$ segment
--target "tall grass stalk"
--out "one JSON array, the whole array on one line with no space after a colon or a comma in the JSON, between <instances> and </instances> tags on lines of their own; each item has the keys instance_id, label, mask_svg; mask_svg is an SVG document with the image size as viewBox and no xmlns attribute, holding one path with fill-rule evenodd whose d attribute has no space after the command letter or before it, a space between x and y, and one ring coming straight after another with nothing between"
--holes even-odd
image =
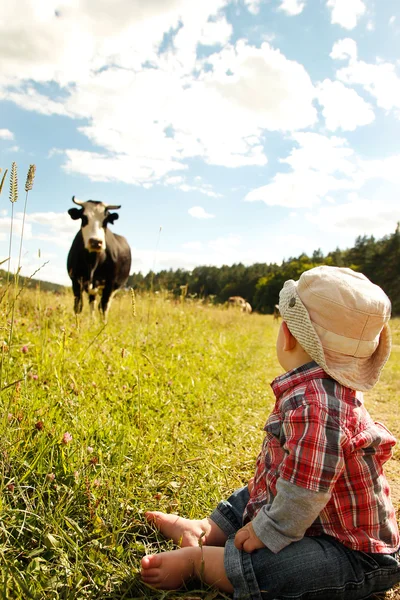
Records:
<instances>
[{"instance_id":1,"label":"tall grass stalk","mask_svg":"<svg viewBox=\"0 0 400 600\"><path fill-rule=\"evenodd\" d=\"M21 262L23 242L26 214L28 197L29 191L31 191L33 187L34 180L36 172L36 167L33 163L29 167L25 184L25 200L23 214L21 233L20 242L18 262L17 271L16 286L16 290L18 290L18 282L19 274L21 266Z\"/></svg>"},{"instance_id":2,"label":"tall grass stalk","mask_svg":"<svg viewBox=\"0 0 400 600\"><path fill-rule=\"evenodd\" d=\"M154 282L154 274L157 262L158 253L159 245L161 237L162 227L160 226L159 228L156 245L154 256L153 265L153 267L151 271L150 288L150 295L152 298L154 290L153 284ZM147 319L147 323L149 326L150 319L150 315L151 305L149 302L148 306Z\"/></svg>"},{"instance_id":3,"label":"tall grass stalk","mask_svg":"<svg viewBox=\"0 0 400 600\"><path fill-rule=\"evenodd\" d=\"M13 337L13 333L15 309L19 293L18 287L19 281L19 276L21 268L21 262L23 239L27 205L28 194L32 189L36 171L36 166L32 164L28 170L25 186L26 193L23 214L22 226L20 238L20 242L18 263L16 273L14 273L14 295L11 307L11 317L9 322L7 322L8 328L8 348L11 349ZM14 205L18 199L18 186L17 165L14 161L12 164L10 178L10 193L9 197L11 204L10 238L9 245L9 267L7 273L7 282L6 305L5 314L7 319L9 312L8 306L9 296L8 290L10 286L12 245L13 232L14 212ZM3 353L1 362L0 385L0 391L2 387L3 364L4 353ZM8 352L9 359L12 352Z\"/></svg>"},{"instance_id":4,"label":"tall grass stalk","mask_svg":"<svg viewBox=\"0 0 400 600\"><path fill-rule=\"evenodd\" d=\"M11 218L10 223L9 246L9 265L7 275L7 287L8 287L11 269L11 256L13 232L14 212L14 205L18 199L18 184L17 165L14 161L12 164L10 176L10 186L9 199L11 203Z\"/></svg>"}]
</instances>

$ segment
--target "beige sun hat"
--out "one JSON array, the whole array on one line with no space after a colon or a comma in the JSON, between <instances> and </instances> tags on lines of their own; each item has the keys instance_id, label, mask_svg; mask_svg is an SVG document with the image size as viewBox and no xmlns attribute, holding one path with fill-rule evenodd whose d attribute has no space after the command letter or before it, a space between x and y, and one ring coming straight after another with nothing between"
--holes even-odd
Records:
<instances>
[{"instance_id":1,"label":"beige sun hat","mask_svg":"<svg viewBox=\"0 0 400 600\"><path fill-rule=\"evenodd\" d=\"M389 299L380 287L374 284L365 276L348 268L320 266L303 273L297 282L293 280L286 281L280 293L279 308L282 316L292 334L311 358L339 383L352 389L363 391L371 389L378 380L382 369L390 354L391 342L388 322L390 318L391 304Z\"/></svg>"}]
</instances>

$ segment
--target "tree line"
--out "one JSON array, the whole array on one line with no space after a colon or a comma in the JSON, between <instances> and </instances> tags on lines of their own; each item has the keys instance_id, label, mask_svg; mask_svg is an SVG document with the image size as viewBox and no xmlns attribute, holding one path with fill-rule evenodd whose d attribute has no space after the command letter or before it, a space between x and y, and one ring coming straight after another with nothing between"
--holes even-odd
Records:
<instances>
[{"instance_id":1,"label":"tree line","mask_svg":"<svg viewBox=\"0 0 400 600\"><path fill-rule=\"evenodd\" d=\"M279 264L256 263L248 267L240 263L222 267L208 266L199 266L190 271L182 269L163 270L156 273L151 271L147 274L135 273L129 277L127 285L138 291L169 291L176 297L188 294L189 297L203 298L216 303L225 303L230 296L240 296L250 303L254 311L266 314L271 313L279 298L279 292L286 280L291 279L297 280L304 271L322 264L350 268L363 273L372 281L383 288L392 302L393 315L400 315L400 223L395 232L377 240L372 236L358 236L353 247L345 250L337 249L325 255L319 250L315 250L311 256L304 253L295 258L291 257Z\"/></svg>"}]
</instances>

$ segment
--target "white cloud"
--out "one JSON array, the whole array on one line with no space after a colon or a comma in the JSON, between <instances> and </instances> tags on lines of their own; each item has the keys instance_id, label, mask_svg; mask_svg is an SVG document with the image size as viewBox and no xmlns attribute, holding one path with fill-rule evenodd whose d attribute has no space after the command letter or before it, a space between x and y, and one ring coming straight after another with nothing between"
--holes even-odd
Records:
<instances>
[{"instance_id":1,"label":"white cloud","mask_svg":"<svg viewBox=\"0 0 400 600\"><path fill-rule=\"evenodd\" d=\"M289 156L280 162L288 164L293 169L289 172L278 173L273 177L272 182L251 191L245 197L245 201L262 201L271 206L282 206L290 208L310 207L319 204L330 192L352 189L358 189L365 179L361 172L356 160L354 151L349 147L345 139L336 137L328 137L313 133L299 133L292 135L299 147L293 148Z\"/></svg>"},{"instance_id":2,"label":"white cloud","mask_svg":"<svg viewBox=\"0 0 400 600\"><path fill-rule=\"evenodd\" d=\"M345 38L335 42L333 47L330 57L334 59L343 60L348 59L353 60L357 59L357 44L353 39L349 38Z\"/></svg>"},{"instance_id":3,"label":"white cloud","mask_svg":"<svg viewBox=\"0 0 400 600\"><path fill-rule=\"evenodd\" d=\"M358 19L366 13L366 4L361 0L327 0L327 7L331 9L331 24L338 24L344 28L349 29L354 29L357 25Z\"/></svg>"},{"instance_id":4,"label":"white cloud","mask_svg":"<svg viewBox=\"0 0 400 600\"><path fill-rule=\"evenodd\" d=\"M263 0L244 0L245 5L249 11L251 13L254 15L258 14L260 10L260 5L262 1Z\"/></svg>"},{"instance_id":5,"label":"white cloud","mask_svg":"<svg viewBox=\"0 0 400 600\"><path fill-rule=\"evenodd\" d=\"M356 154L345 139L334 136L328 137L312 133L297 133L293 137L299 146L292 149L288 157L281 159L282 163L290 165L291 171L277 173L268 184L251 190L245 197L244 201L262 201L269 206L279 206L295 209L307 207L319 210L317 214L330 215L340 214L339 201L344 193L353 193L361 189L372 180L381 180L382 184L400 186L400 154L390 156L380 159L363 159ZM388 205L386 193L380 185L380 194L386 194L369 202L369 212L377 214L377 225L382 224L380 231L384 231L384 220L390 219L390 209L383 208ZM327 202L331 208L323 211L317 207ZM359 215L364 217L360 201L355 204L360 211ZM398 210L393 213L395 221ZM362 229L361 225L358 234Z\"/></svg>"},{"instance_id":6,"label":"white cloud","mask_svg":"<svg viewBox=\"0 0 400 600\"><path fill-rule=\"evenodd\" d=\"M352 177L356 169L353 160L355 155L354 150L350 148L346 139L334 136L329 137L314 133L303 133L301 132L293 135L293 139L297 142L299 148L293 148L289 156L279 162L289 164L294 171L312 169L325 175L340 173L347 177Z\"/></svg>"},{"instance_id":7,"label":"white cloud","mask_svg":"<svg viewBox=\"0 0 400 600\"><path fill-rule=\"evenodd\" d=\"M357 127L369 124L374 120L375 116L371 106L354 90L346 87L342 82L326 79L317 86L317 97L319 102L323 107L323 115L325 119L327 130L334 131L341 129L347 131L354 131Z\"/></svg>"},{"instance_id":8,"label":"white cloud","mask_svg":"<svg viewBox=\"0 0 400 600\"><path fill-rule=\"evenodd\" d=\"M167 177L164 181L164 184L169 185L176 185L180 184L184 182L184 178L181 176L169 176L171 177Z\"/></svg>"},{"instance_id":9,"label":"white cloud","mask_svg":"<svg viewBox=\"0 0 400 600\"><path fill-rule=\"evenodd\" d=\"M203 246L204 245L200 242L193 241L193 242L182 243L182 248L190 250L201 250Z\"/></svg>"},{"instance_id":10,"label":"white cloud","mask_svg":"<svg viewBox=\"0 0 400 600\"><path fill-rule=\"evenodd\" d=\"M54 0L43 7L43 3L21 0L16 11L12 3L3 9L0 30L0 54L3 58L2 77L11 77L15 82L15 73L22 79L31 79L37 81L54 81L64 85L70 82L83 81L90 72L108 64L115 64L125 68L139 68L143 61L155 59L165 34L173 30L182 32L180 38L187 37L182 49L190 53L191 46L197 42L201 31L211 16L217 16L228 0L204 0L196 4L189 0L155 0L145 3L140 0L116 0L112 3L106 0L83 0L77 3L66 0Z\"/></svg>"},{"instance_id":11,"label":"white cloud","mask_svg":"<svg viewBox=\"0 0 400 600\"><path fill-rule=\"evenodd\" d=\"M208 21L203 27L200 33L198 41L200 44L207 45L224 45L228 42L231 37L233 32L233 28L231 24L227 22L226 17L220 17L214 21Z\"/></svg>"},{"instance_id":12,"label":"white cloud","mask_svg":"<svg viewBox=\"0 0 400 600\"><path fill-rule=\"evenodd\" d=\"M220 267L224 264L231 264L241 262L248 265L260 262L278 261L278 255L276 254L264 244L262 248L245 246L239 236L230 235L212 240L207 244L186 246L182 252L172 252L158 251L156 261L154 261L154 252L146 250L142 250L132 247L132 254L133 260L132 271L141 271L144 273L152 269L157 271L162 269L177 268L192 270L197 266L202 265L212 265Z\"/></svg>"},{"instance_id":13,"label":"white cloud","mask_svg":"<svg viewBox=\"0 0 400 600\"><path fill-rule=\"evenodd\" d=\"M37 252L33 253L24 251L24 254L20 274L26 277L31 277L43 281L49 281L70 287L71 282L64 264L60 264L57 258L53 253L47 252L41 252L39 257ZM17 267L17 262L12 266L12 270L15 271ZM71 296L71 312L72 310L72 298Z\"/></svg>"},{"instance_id":14,"label":"white cloud","mask_svg":"<svg viewBox=\"0 0 400 600\"><path fill-rule=\"evenodd\" d=\"M363 161L362 166L366 178L371 179L380 179L396 185L400 185L400 154L399 154L380 159L372 159Z\"/></svg>"},{"instance_id":15,"label":"white cloud","mask_svg":"<svg viewBox=\"0 0 400 600\"><path fill-rule=\"evenodd\" d=\"M13 145L5 149L4 151L8 153L15 153L20 152L21 148L17 145Z\"/></svg>"},{"instance_id":16,"label":"white cloud","mask_svg":"<svg viewBox=\"0 0 400 600\"><path fill-rule=\"evenodd\" d=\"M9 140L13 140L14 138L14 133L7 129L0 129L0 139Z\"/></svg>"},{"instance_id":17,"label":"white cloud","mask_svg":"<svg viewBox=\"0 0 400 600\"><path fill-rule=\"evenodd\" d=\"M186 168L184 161L189 158L199 157L209 164L236 167L246 165L265 165L267 161L262 142L262 129L287 130L305 127L316 122L316 111L312 104L314 90L309 77L301 65L284 57L281 53L265 43L258 49L241 42L234 46L230 45L198 63L200 75L196 78L182 78L179 69L175 71L167 59L160 57L158 69L146 69L136 74L113 68L92 75L87 84L81 84L67 100L66 107L69 112L90 120L90 124L79 130L94 143L104 148L108 153L85 153L72 149L67 150L66 170L88 175L91 179L99 181L117 180L140 184L155 182L172 171ZM141 114L141 119L131 119L131 113Z\"/></svg>"},{"instance_id":18,"label":"white cloud","mask_svg":"<svg viewBox=\"0 0 400 600\"><path fill-rule=\"evenodd\" d=\"M106 154L101 154L76 150L68 150L65 152L67 160L63 167L67 173L79 173L88 177L93 181L119 181L130 184L138 185L147 183L158 180L168 173L175 170L182 170L187 168L184 164L176 162L172 160L168 161L157 157L146 157L146 161L142 164L138 161L132 163L132 156L128 154L122 154L110 157Z\"/></svg>"},{"instance_id":19,"label":"white cloud","mask_svg":"<svg viewBox=\"0 0 400 600\"><path fill-rule=\"evenodd\" d=\"M300 14L304 10L305 6L305 1L299 0L281 0L281 3L278 9L283 11L287 14L291 16L295 16Z\"/></svg>"},{"instance_id":20,"label":"white cloud","mask_svg":"<svg viewBox=\"0 0 400 600\"><path fill-rule=\"evenodd\" d=\"M245 201L261 201L270 206L280 206L290 208L295 208L310 207L320 203L326 194L334 190L338 190L349 186L347 180L342 183L332 176L311 169L306 170L285 173L277 173L274 177L271 183L253 190L246 195Z\"/></svg>"},{"instance_id":21,"label":"white cloud","mask_svg":"<svg viewBox=\"0 0 400 600\"><path fill-rule=\"evenodd\" d=\"M396 20L396 16L394 15L390 17L389 21L389 25L393 25L394 24Z\"/></svg>"},{"instance_id":22,"label":"white cloud","mask_svg":"<svg viewBox=\"0 0 400 600\"><path fill-rule=\"evenodd\" d=\"M242 239L240 236L231 234L227 237L221 237L211 241L208 244L209 248L216 252L222 256L227 256L231 257L231 253L242 245ZM228 259L231 260L231 258Z\"/></svg>"},{"instance_id":23,"label":"white cloud","mask_svg":"<svg viewBox=\"0 0 400 600\"><path fill-rule=\"evenodd\" d=\"M0 218L0 231L1 239L5 240L10 238L11 227L12 229L12 234L14 239L14 237L18 238L18 244L22 235L23 221L21 215L15 214L13 219L11 223L11 217L6 217ZM26 239L31 239L32 235L32 230L31 226L27 223L25 223L24 228L24 232L23 237Z\"/></svg>"},{"instance_id":24,"label":"white cloud","mask_svg":"<svg viewBox=\"0 0 400 600\"><path fill-rule=\"evenodd\" d=\"M231 46L207 59L206 63L212 65L213 71L204 73L204 79L209 89L218 92L218 96L226 102L225 111L231 104L237 115L241 114L254 131L248 131L248 136L253 135L257 140L257 130L255 123L261 128L273 131L302 129L315 123L316 113L312 104L314 90L309 76L301 64L288 59L279 51L267 43L263 43L260 48L255 48L240 40L235 47Z\"/></svg>"},{"instance_id":25,"label":"white cloud","mask_svg":"<svg viewBox=\"0 0 400 600\"><path fill-rule=\"evenodd\" d=\"M198 185L181 184L177 187L182 191L187 192L198 192L208 196L211 197L215 198L222 197L222 195L218 193L213 191L210 186L206 184Z\"/></svg>"},{"instance_id":26,"label":"white cloud","mask_svg":"<svg viewBox=\"0 0 400 600\"><path fill-rule=\"evenodd\" d=\"M320 230L334 232L338 234L350 234L354 236L361 235L373 235L377 237L381 237L395 230L396 224L400 219L400 207L397 201L386 198L385 202L377 203L375 199L360 197L358 194L354 193L349 195L348 201L343 203L319 208L316 213L306 215L308 221L317 225Z\"/></svg>"},{"instance_id":27,"label":"white cloud","mask_svg":"<svg viewBox=\"0 0 400 600\"><path fill-rule=\"evenodd\" d=\"M267 162L264 147L264 130L291 131L314 125L318 116L313 105L314 88L305 68L265 43L258 49L243 41L228 45L233 30L222 11L229 0L162 0L144 3L139 0L117 0L111 11L108 1L101 0L101 7L93 0L76 3L65 0L56 0L46 8L29 0L21 0L18 11L9 4L0 24L0 53L5 60L0 77L0 99L6 99L28 110L49 115L63 115L84 122L78 129L98 150L91 152L72 147L62 151L65 158L63 168L69 173L84 175L95 181L118 181L148 187L187 168L188 159L198 158L209 164L233 168L249 165L264 166ZM200 61L197 56L198 43L225 47ZM248 8L254 11L259 8L260 1L248 0ZM201 192L211 196L213 191L202 186ZM17 41L24 38L23 46Z\"/></svg>"},{"instance_id":28,"label":"white cloud","mask_svg":"<svg viewBox=\"0 0 400 600\"><path fill-rule=\"evenodd\" d=\"M362 85L366 91L374 97L379 107L388 110L400 110L400 78L396 71L396 65L386 62L380 62L376 64L367 63L363 61L352 60L347 67L342 68L337 71L337 78L345 83L349 85ZM397 115L400 119L400 114L398 111Z\"/></svg>"},{"instance_id":29,"label":"white cloud","mask_svg":"<svg viewBox=\"0 0 400 600\"><path fill-rule=\"evenodd\" d=\"M51 211L45 212L27 213L25 218L27 222L46 227L50 227L52 232L56 233L57 236L64 235L71 235L77 231L77 221L72 220L67 212L58 213ZM17 217L22 218L22 213L18 213Z\"/></svg>"},{"instance_id":30,"label":"white cloud","mask_svg":"<svg viewBox=\"0 0 400 600\"><path fill-rule=\"evenodd\" d=\"M214 215L206 212L203 207L198 206L194 206L188 210L188 213L193 217L199 219L208 219L213 218L216 216Z\"/></svg>"},{"instance_id":31,"label":"white cloud","mask_svg":"<svg viewBox=\"0 0 400 600\"><path fill-rule=\"evenodd\" d=\"M14 103L24 109L47 115L55 115L72 116L60 101L55 101L44 95L39 93L31 86L25 86L22 91L20 88L16 90L10 89L0 90L0 100L6 100Z\"/></svg>"}]
</instances>

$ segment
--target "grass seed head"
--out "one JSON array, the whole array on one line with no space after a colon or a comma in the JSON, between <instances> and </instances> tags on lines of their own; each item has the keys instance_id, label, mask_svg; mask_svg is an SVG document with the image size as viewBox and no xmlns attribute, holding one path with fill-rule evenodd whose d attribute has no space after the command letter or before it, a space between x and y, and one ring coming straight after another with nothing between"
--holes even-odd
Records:
<instances>
[{"instance_id":1,"label":"grass seed head","mask_svg":"<svg viewBox=\"0 0 400 600\"><path fill-rule=\"evenodd\" d=\"M17 165L14 161L12 164L10 178L10 194L9 196L10 202L14 203L17 201L18 197L18 184L17 169Z\"/></svg>"},{"instance_id":2,"label":"grass seed head","mask_svg":"<svg viewBox=\"0 0 400 600\"><path fill-rule=\"evenodd\" d=\"M31 190L32 190L34 179L35 177L36 167L34 164L30 164L25 185L25 191L27 192Z\"/></svg>"},{"instance_id":3,"label":"grass seed head","mask_svg":"<svg viewBox=\"0 0 400 600\"><path fill-rule=\"evenodd\" d=\"M135 319L136 315L136 300L135 293L133 288L130 288L131 299L132 311L132 315Z\"/></svg>"},{"instance_id":4,"label":"grass seed head","mask_svg":"<svg viewBox=\"0 0 400 600\"><path fill-rule=\"evenodd\" d=\"M5 180L8 170L9 169L6 169L0 181L0 195L2 191L2 190ZM1 174L1 170L0 168L0 172Z\"/></svg>"}]
</instances>

